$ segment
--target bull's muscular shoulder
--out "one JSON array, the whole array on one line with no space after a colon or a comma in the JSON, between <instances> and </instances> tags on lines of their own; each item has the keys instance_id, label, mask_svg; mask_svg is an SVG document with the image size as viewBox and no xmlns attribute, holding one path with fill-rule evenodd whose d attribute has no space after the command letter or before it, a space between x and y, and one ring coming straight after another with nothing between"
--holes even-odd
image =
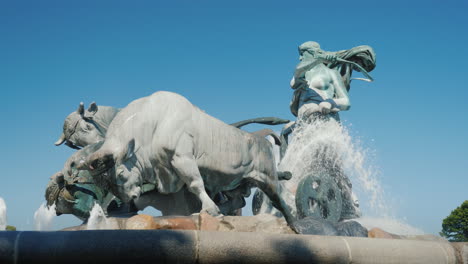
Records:
<instances>
[{"instance_id":1,"label":"bull's muscular shoulder","mask_svg":"<svg viewBox=\"0 0 468 264\"><path fill-rule=\"evenodd\" d=\"M158 91L146 97L141 98L137 99L132 102L126 107L125 112L129 113L133 113L136 111L141 110L141 108L149 107L153 110L159 111L166 112L166 111L173 112L178 109L183 112L191 109L188 109L194 107L186 98L179 94L167 91Z\"/></svg>"},{"instance_id":2,"label":"bull's muscular shoulder","mask_svg":"<svg viewBox=\"0 0 468 264\"><path fill-rule=\"evenodd\" d=\"M182 101L189 102L185 97L176 93L168 91L158 91L149 96L149 97L154 98L160 98L168 100L178 100Z\"/></svg>"}]
</instances>

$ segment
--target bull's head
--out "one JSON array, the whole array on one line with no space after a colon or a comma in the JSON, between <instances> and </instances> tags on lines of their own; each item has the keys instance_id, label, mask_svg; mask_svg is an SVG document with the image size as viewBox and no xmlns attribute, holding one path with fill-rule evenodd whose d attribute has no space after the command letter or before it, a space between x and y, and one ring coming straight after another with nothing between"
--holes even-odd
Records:
<instances>
[{"instance_id":1,"label":"bull's head","mask_svg":"<svg viewBox=\"0 0 468 264\"><path fill-rule=\"evenodd\" d=\"M46 190L46 197L48 208L55 203L55 209L56 215L68 214L72 214L82 220L88 219L91 210L95 203L101 204L103 202L104 192L91 182L87 182L89 171L79 171L75 179L71 180L69 176L65 176L61 171L53 175L50 180Z\"/></svg>"},{"instance_id":2,"label":"bull's head","mask_svg":"<svg viewBox=\"0 0 468 264\"><path fill-rule=\"evenodd\" d=\"M85 160L80 163L77 168L80 170L88 170L91 174L96 182L100 182L105 181L108 186L112 189L112 193L124 202L127 202L140 196L141 192L142 180L140 168L136 167L137 163L135 152L135 140L133 139L126 144L122 148L110 149L103 146L102 148L92 154Z\"/></svg>"},{"instance_id":3,"label":"bull's head","mask_svg":"<svg viewBox=\"0 0 468 264\"><path fill-rule=\"evenodd\" d=\"M62 172L58 172L52 176L46 189L45 197L47 201L47 205L50 206L54 204L56 205L55 210L57 215L66 214L71 214L73 210L74 202L74 198L65 187L65 182L64 175Z\"/></svg>"},{"instance_id":4,"label":"bull's head","mask_svg":"<svg viewBox=\"0 0 468 264\"><path fill-rule=\"evenodd\" d=\"M61 136L55 143L56 146L60 145L64 143L68 146L75 149L89 145L103 140L105 135L104 131L100 127L93 119L98 110L98 106L93 101L85 112L84 108L84 104L81 102L77 110L69 115L65 120L63 127L63 132Z\"/></svg>"}]
</instances>

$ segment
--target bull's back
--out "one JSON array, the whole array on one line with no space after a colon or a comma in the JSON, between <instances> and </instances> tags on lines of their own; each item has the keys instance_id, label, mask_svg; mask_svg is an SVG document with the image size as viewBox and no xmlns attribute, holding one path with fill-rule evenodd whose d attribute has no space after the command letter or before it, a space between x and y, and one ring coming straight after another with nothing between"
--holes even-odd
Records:
<instances>
[{"instance_id":1,"label":"bull's back","mask_svg":"<svg viewBox=\"0 0 468 264\"><path fill-rule=\"evenodd\" d=\"M152 140L155 136L161 136L166 137L171 135L170 130L177 130L174 126L174 120L183 120L187 108L192 105L183 97L174 93L164 91L160 91L148 96L133 101L119 112L114 119L109 127L107 137L105 138L114 139L118 139L125 142L133 138L142 145L146 145L151 144Z\"/></svg>"},{"instance_id":2,"label":"bull's back","mask_svg":"<svg viewBox=\"0 0 468 264\"><path fill-rule=\"evenodd\" d=\"M200 170L206 174L215 173L215 177L221 175L226 176L229 181L229 177L238 178L254 170L259 170L266 173L272 173L274 169L272 152L270 143L263 138L259 137L227 124L203 112L197 108L192 120L197 135L194 139L196 147L194 155Z\"/></svg>"},{"instance_id":3,"label":"bull's back","mask_svg":"<svg viewBox=\"0 0 468 264\"><path fill-rule=\"evenodd\" d=\"M114 129L108 129L120 134L121 142L127 142L133 137L136 142L136 149L141 148L139 152L144 152L155 166L162 166L171 170L170 161L183 135L189 135L193 140L193 154L198 166L204 177L208 175L223 175L228 182L245 174L254 169L270 172L274 170L271 146L268 141L229 125L207 114L192 104L183 96L170 92L161 91L134 101L118 113L111 125Z\"/></svg>"},{"instance_id":4,"label":"bull's back","mask_svg":"<svg viewBox=\"0 0 468 264\"><path fill-rule=\"evenodd\" d=\"M157 129L160 135L170 135L170 137L163 140L169 148L176 146L178 141L182 135L189 134L193 141L193 151L194 157L204 177L214 173L216 177L223 175L228 182L230 177L237 178L246 174L253 170L259 170L266 173L272 173L275 169L271 145L267 140L227 124L203 111L189 102L185 97L169 92L160 92L152 95L159 101L172 103L157 112L164 112L164 116L162 116ZM155 141L162 142L156 138Z\"/></svg>"}]
</instances>

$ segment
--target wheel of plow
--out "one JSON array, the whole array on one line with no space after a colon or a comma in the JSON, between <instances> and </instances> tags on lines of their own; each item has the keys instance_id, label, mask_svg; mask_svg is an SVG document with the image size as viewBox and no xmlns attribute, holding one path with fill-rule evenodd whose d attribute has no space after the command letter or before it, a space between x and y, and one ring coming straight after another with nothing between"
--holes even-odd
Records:
<instances>
[{"instance_id":1,"label":"wheel of plow","mask_svg":"<svg viewBox=\"0 0 468 264\"><path fill-rule=\"evenodd\" d=\"M299 218L309 217L325 219L333 223L337 223L341 216L342 208L342 199L340 190L334 180L329 177L318 177L311 175L307 175L298 185L296 196L296 201L297 211Z\"/></svg>"}]
</instances>

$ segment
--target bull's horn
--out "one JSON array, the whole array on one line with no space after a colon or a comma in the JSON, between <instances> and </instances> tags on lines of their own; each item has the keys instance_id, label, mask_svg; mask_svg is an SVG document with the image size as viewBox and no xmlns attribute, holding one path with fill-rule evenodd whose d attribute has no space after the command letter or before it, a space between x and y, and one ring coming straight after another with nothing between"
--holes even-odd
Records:
<instances>
[{"instance_id":1,"label":"bull's horn","mask_svg":"<svg viewBox=\"0 0 468 264\"><path fill-rule=\"evenodd\" d=\"M84 103L82 102L80 102L80 104L77 110L77 113L81 115L85 114L84 113Z\"/></svg>"},{"instance_id":2,"label":"bull's horn","mask_svg":"<svg viewBox=\"0 0 468 264\"><path fill-rule=\"evenodd\" d=\"M58 146L62 144L66 141L66 137L64 133L62 133L60 137L55 143L56 146Z\"/></svg>"},{"instance_id":3,"label":"bull's horn","mask_svg":"<svg viewBox=\"0 0 468 264\"><path fill-rule=\"evenodd\" d=\"M71 193L65 188L63 188L62 191L62 196L61 194L62 198L63 198L68 201L71 202L75 201L75 199Z\"/></svg>"}]
</instances>

